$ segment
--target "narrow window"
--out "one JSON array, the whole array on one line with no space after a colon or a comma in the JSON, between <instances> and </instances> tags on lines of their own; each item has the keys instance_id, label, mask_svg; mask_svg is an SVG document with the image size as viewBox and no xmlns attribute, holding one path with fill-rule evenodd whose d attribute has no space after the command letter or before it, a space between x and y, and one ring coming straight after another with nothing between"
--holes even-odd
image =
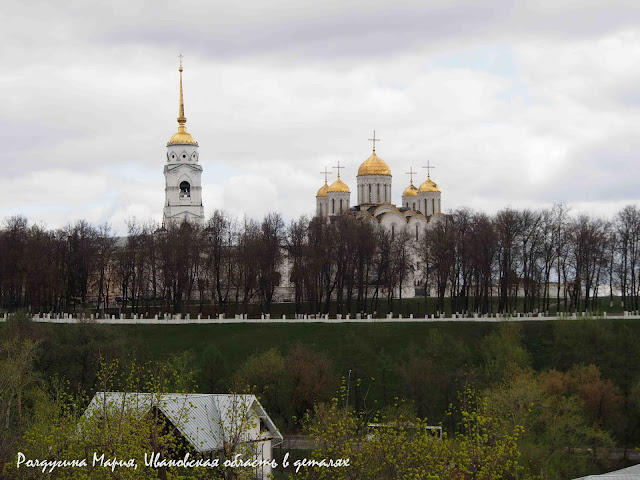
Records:
<instances>
[{"instance_id":1,"label":"narrow window","mask_svg":"<svg viewBox=\"0 0 640 480\"><path fill-rule=\"evenodd\" d=\"M419 226L420 225L416 224L416 241L420 240L419 239Z\"/></svg>"},{"instance_id":2,"label":"narrow window","mask_svg":"<svg viewBox=\"0 0 640 480\"><path fill-rule=\"evenodd\" d=\"M343 209L343 201L344 200L340 199L340 213L342 213Z\"/></svg>"},{"instance_id":3,"label":"narrow window","mask_svg":"<svg viewBox=\"0 0 640 480\"><path fill-rule=\"evenodd\" d=\"M432 199L432 213L435 213L435 199Z\"/></svg>"},{"instance_id":4,"label":"narrow window","mask_svg":"<svg viewBox=\"0 0 640 480\"><path fill-rule=\"evenodd\" d=\"M396 225L392 224L392 229L391 234L392 232L392 236L391 240L393 241L395 237L395 226Z\"/></svg>"},{"instance_id":5,"label":"narrow window","mask_svg":"<svg viewBox=\"0 0 640 480\"><path fill-rule=\"evenodd\" d=\"M372 187L373 186L369 185L369 189L368 202L371 203L372 199Z\"/></svg>"},{"instance_id":6,"label":"narrow window","mask_svg":"<svg viewBox=\"0 0 640 480\"><path fill-rule=\"evenodd\" d=\"M336 213L335 212L335 199L332 199L332 214Z\"/></svg>"}]
</instances>

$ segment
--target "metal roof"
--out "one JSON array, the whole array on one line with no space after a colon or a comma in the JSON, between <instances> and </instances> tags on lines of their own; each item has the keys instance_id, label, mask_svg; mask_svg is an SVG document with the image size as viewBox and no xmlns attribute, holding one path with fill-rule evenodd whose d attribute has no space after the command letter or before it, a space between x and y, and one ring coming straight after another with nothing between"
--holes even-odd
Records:
<instances>
[{"instance_id":1,"label":"metal roof","mask_svg":"<svg viewBox=\"0 0 640 480\"><path fill-rule=\"evenodd\" d=\"M640 480L640 464L636 465L619 470L598 475L591 475L579 478L574 480Z\"/></svg>"},{"instance_id":2,"label":"metal roof","mask_svg":"<svg viewBox=\"0 0 640 480\"><path fill-rule=\"evenodd\" d=\"M97 392L83 415L88 416L101 411L104 407L139 411L141 415L147 413L152 406L158 408L198 452L222 450L224 441L228 441L240 433L247 433L252 421L262 420L268 431L268 435L261 435L261 439L276 439L276 445L282 442L283 438L275 425L254 395L232 394L159 394L128 392Z\"/></svg>"}]
</instances>

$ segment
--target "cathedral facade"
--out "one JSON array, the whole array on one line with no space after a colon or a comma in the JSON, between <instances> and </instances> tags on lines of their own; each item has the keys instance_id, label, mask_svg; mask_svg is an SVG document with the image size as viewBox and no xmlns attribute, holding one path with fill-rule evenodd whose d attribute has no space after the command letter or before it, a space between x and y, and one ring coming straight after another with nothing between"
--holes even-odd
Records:
<instances>
[{"instance_id":1,"label":"cathedral facade","mask_svg":"<svg viewBox=\"0 0 640 480\"><path fill-rule=\"evenodd\" d=\"M316 214L330 222L333 216L349 214L364 220L373 222L389 230L393 236L402 229L408 231L418 241L421 233L442 218L441 190L428 174L426 180L417 187L413 185L413 169L410 173L411 177L410 184L406 187L402 195L402 206L397 206L392 203L392 173L387 163L377 155L374 146L372 154L359 166L357 177L357 205L351 206L349 187L341 180L339 172L336 180L329 185L326 176L327 172L325 168L325 183L318 191L316 197ZM374 145L376 140L374 131ZM338 171L342 168L338 164Z\"/></svg>"}]
</instances>

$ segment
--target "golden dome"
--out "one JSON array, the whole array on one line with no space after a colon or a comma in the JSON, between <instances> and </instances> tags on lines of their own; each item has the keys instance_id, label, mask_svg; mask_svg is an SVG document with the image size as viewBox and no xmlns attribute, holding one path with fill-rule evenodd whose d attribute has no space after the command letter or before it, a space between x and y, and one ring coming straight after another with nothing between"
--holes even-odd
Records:
<instances>
[{"instance_id":1,"label":"golden dome","mask_svg":"<svg viewBox=\"0 0 640 480\"><path fill-rule=\"evenodd\" d=\"M358 170L358 176L365 175L384 175L391 176L391 171L389 167L381 158L377 156L374 150L371 156L361 164Z\"/></svg>"},{"instance_id":2,"label":"golden dome","mask_svg":"<svg viewBox=\"0 0 640 480\"><path fill-rule=\"evenodd\" d=\"M326 180L323 186L318 190L316 197L326 197L329 189L329 187Z\"/></svg>"},{"instance_id":3,"label":"golden dome","mask_svg":"<svg viewBox=\"0 0 640 480\"><path fill-rule=\"evenodd\" d=\"M350 193L349 187L341 180L339 174L338 177L336 181L332 183L332 185L328 187L328 188L327 192L343 192Z\"/></svg>"},{"instance_id":4,"label":"golden dome","mask_svg":"<svg viewBox=\"0 0 640 480\"><path fill-rule=\"evenodd\" d=\"M187 132L185 127L180 126L178 132L171 137L167 144L167 146L178 144L186 144L198 146L198 144L191 135Z\"/></svg>"},{"instance_id":5,"label":"golden dome","mask_svg":"<svg viewBox=\"0 0 640 480\"><path fill-rule=\"evenodd\" d=\"M430 176L428 176L427 180L421 184L418 191L419 193L426 192L441 192L437 184L430 179Z\"/></svg>"},{"instance_id":6,"label":"golden dome","mask_svg":"<svg viewBox=\"0 0 640 480\"><path fill-rule=\"evenodd\" d=\"M402 195L403 197L406 196L417 196L418 189L413 185L412 181L411 181L410 185L405 189Z\"/></svg>"}]
</instances>

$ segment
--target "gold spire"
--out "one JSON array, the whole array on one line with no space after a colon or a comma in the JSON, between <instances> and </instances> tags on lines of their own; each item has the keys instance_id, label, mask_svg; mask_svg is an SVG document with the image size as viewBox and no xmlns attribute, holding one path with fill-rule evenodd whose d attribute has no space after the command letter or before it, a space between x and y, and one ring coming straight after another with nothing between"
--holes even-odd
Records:
<instances>
[{"instance_id":1,"label":"gold spire","mask_svg":"<svg viewBox=\"0 0 640 480\"><path fill-rule=\"evenodd\" d=\"M182 55L180 55L180 64L179 68L180 76L180 81L179 104L179 116L177 120L180 126L178 131L182 133L187 131L185 125L187 119L184 114L183 88L182 81L182 74L183 70L182 61Z\"/></svg>"},{"instance_id":2,"label":"gold spire","mask_svg":"<svg viewBox=\"0 0 640 480\"><path fill-rule=\"evenodd\" d=\"M182 74L183 70L182 61L182 55L180 55L180 64L179 68L180 76L179 99L179 116L176 118L179 125L177 133L172 136L167 145L167 146L175 144L183 144L198 145L191 135L186 131L186 127L185 125L187 120L184 114L183 88L182 81Z\"/></svg>"}]
</instances>

